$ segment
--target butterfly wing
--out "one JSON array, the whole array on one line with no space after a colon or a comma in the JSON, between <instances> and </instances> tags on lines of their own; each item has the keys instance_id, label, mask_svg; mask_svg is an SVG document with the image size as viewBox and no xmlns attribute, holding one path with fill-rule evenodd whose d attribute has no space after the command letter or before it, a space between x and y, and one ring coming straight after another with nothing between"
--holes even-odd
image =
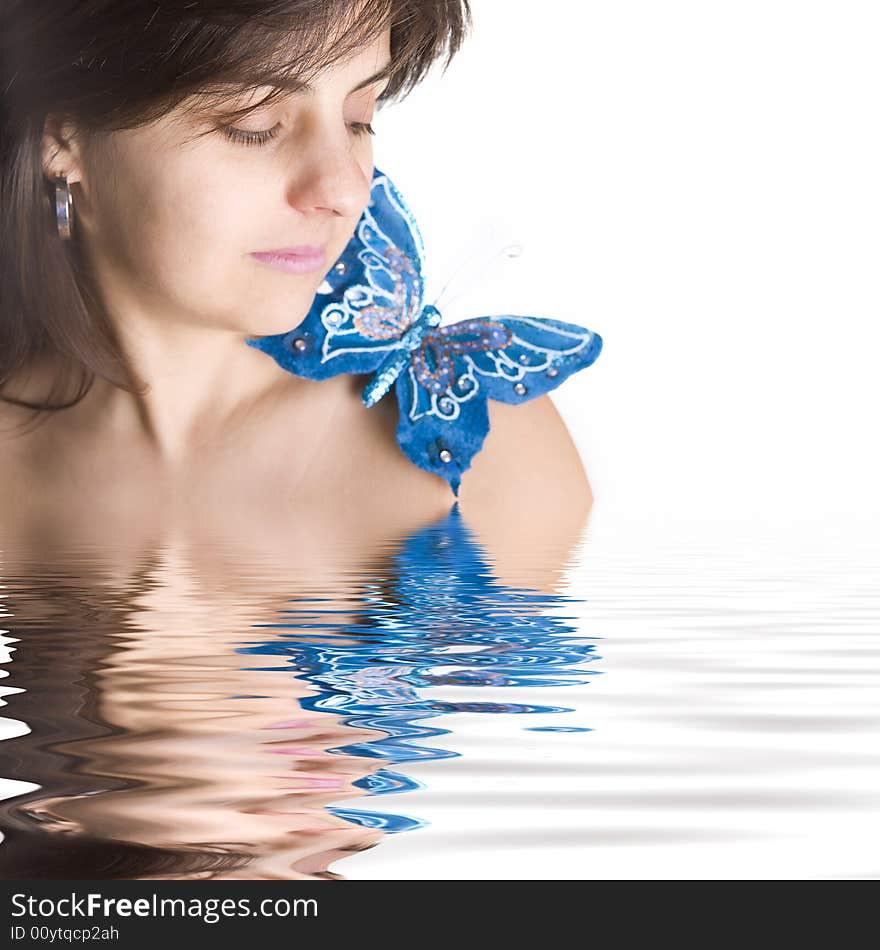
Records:
<instances>
[{"instance_id":1,"label":"butterfly wing","mask_svg":"<svg viewBox=\"0 0 880 950\"><path fill-rule=\"evenodd\" d=\"M517 404L553 390L575 372L592 364L600 354L604 342L598 334L578 325L547 318L520 316L500 316L487 319L502 326L509 332L509 342L502 346L464 353L464 365L482 391L490 398L507 403Z\"/></svg>"},{"instance_id":2,"label":"butterfly wing","mask_svg":"<svg viewBox=\"0 0 880 950\"><path fill-rule=\"evenodd\" d=\"M388 176L375 168L371 188L371 197L346 248L325 277L305 318L295 329L285 333L246 339L247 344L270 354L286 371L318 381L342 373L368 373L374 371L390 353L401 348L401 337L421 311L424 257L423 241L413 214Z\"/></svg>"},{"instance_id":3,"label":"butterfly wing","mask_svg":"<svg viewBox=\"0 0 880 950\"><path fill-rule=\"evenodd\" d=\"M437 394L429 392L418 380L412 360L394 383L399 410L397 441L405 455L416 465L446 479L457 497L463 472L470 467L471 459L480 451L489 428L487 397L476 388L467 398L456 400L455 405L445 412L439 411Z\"/></svg>"},{"instance_id":4,"label":"butterfly wing","mask_svg":"<svg viewBox=\"0 0 880 950\"><path fill-rule=\"evenodd\" d=\"M457 497L461 478L481 448L489 429L488 398L515 404L551 391L576 371L592 364L601 352L602 340L598 334L578 325L550 319L519 316L500 316L468 320L442 327L425 338L394 385L400 410L397 437L402 450L417 466L447 479Z\"/></svg>"}]
</instances>

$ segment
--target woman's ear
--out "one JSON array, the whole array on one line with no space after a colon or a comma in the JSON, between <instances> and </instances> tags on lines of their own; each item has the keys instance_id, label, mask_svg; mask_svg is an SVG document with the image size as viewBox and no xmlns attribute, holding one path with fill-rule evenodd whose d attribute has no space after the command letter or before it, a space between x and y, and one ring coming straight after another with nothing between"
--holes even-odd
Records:
<instances>
[{"instance_id":1,"label":"woman's ear","mask_svg":"<svg viewBox=\"0 0 880 950\"><path fill-rule=\"evenodd\" d=\"M41 146L41 165L44 176L51 181L63 174L69 183L82 181L82 169L80 141L76 130L72 123L51 113L45 120Z\"/></svg>"}]
</instances>

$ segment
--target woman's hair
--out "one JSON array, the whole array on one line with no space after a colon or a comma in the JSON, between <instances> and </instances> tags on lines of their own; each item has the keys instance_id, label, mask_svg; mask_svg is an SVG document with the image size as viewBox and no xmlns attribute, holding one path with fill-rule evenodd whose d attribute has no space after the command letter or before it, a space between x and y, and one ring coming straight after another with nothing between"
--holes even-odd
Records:
<instances>
[{"instance_id":1,"label":"woman's hair","mask_svg":"<svg viewBox=\"0 0 880 950\"><path fill-rule=\"evenodd\" d=\"M154 121L191 98L202 106L282 80L267 96L233 115L254 109L351 54L390 26L391 62L378 77L390 80L379 102L402 98L424 78L433 63L445 55L444 70L460 47L471 21L468 0L161 0L0 0L0 400L43 413L76 405L88 393L97 375L130 392L143 391L126 360L92 279L76 229L71 240L61 240L56 228L54 186L42 172L41 146L47 115L61 117L86 135L135 128ZM52 381L46 400L37 402L2 394L18 370L27 370L46 357L63 369ZM75 375L80 376L73 399L54 403Z\"/></svg>"}]
</instances>

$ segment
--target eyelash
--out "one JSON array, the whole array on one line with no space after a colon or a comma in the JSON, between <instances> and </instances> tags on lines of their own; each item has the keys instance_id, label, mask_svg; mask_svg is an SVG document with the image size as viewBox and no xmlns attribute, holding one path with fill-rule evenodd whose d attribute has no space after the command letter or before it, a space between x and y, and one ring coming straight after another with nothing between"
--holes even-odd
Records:
<instances>
[{"instance_id":1,"label":"eyelash","mask_svg":"<svg viewBox=\"0 0 880 950\"><path fill-rule=\"evenodd\" d=\"M272 129L260 132L246 132L230 126L222 126L220 130L226 137L239 144L261 146L277 136L279 131L279 126L275 125ZM370 122L351 122L350 126L357 135L369 134L374 136L375 132Z\"/></svg>"}]
</instances>

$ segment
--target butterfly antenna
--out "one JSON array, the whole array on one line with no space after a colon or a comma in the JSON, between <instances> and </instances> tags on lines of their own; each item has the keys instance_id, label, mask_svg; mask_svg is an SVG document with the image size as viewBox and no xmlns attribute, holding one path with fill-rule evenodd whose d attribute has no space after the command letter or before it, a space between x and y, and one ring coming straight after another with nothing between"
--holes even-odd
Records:
<instances>
[{"instance_id":1,"label":"butterfly antenna","mask_svg":"<svg viewBox=\"0 0 880 950\"><path fill-rule=\"evenodd\" d=\"M473 285L479 277L485 276L490 267L500 259L509 259L519 257L525 249L519 241L505 240L499 248L497 239L491 246L495 248L488 256L484 253L480 255L473 251L465 257L438 293L434 297L434 305L442 312L442 307L459 298L463 292Z\"/></svg>"}]
</instances>

